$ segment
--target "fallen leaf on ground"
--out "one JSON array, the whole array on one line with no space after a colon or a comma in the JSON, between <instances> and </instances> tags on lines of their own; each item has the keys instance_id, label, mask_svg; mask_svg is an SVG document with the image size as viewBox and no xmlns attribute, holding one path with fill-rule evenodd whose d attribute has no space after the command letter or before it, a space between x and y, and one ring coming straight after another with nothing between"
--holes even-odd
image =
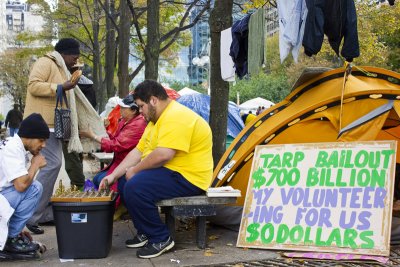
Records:
<instances>
[{"instance_id":1,"label":"fallen leaf on ground","mask_svg":"<svg viewBox=\"0 0 400 267\"><path fill-rule=\"evenodd\" d=\"M285 262L289 263L293 263L293 259L291 258L287 258L289 259L285 259Z\"/></svg>"},{"instance_id":2,"label":"fallen leaf on ground","mask_svg":"<svg viewBox=\"0 0 400 267\"><path fill-rule=\"evenodd\" d=\"M205 249L204 256L208 256L208 257L213 255L212 251L207 249L206 251Z\"/></svg>"},{"instance_id":3,"label":"fallen leaf on ground","mask_svg":"<svg viewBox=\"0 0 400 267\"><path fill-rule=\"evenodd\" d=\"M209 240L214 240L219 239L219 236L217 235L210 235L209 238Z\"/></svg>"}]
</instances>

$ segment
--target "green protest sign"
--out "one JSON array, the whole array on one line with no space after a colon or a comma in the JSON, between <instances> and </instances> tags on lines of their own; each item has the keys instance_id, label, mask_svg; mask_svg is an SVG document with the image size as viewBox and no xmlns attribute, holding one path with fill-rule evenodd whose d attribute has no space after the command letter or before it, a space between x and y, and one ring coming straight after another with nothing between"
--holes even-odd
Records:
<instances>
[{"instance_id":1,"label":"green protest sign","mask_svg":"<svg viewBox=\"0 0 400 267\"><path fill-rule=\"evenodd\" d=\"M390 255L390 235L396 156L396 141L368 141L363 142L325 143L256 146L249 181L237 245L243 247L346 253L377 255Z\"/></svg>"}]
</instances>

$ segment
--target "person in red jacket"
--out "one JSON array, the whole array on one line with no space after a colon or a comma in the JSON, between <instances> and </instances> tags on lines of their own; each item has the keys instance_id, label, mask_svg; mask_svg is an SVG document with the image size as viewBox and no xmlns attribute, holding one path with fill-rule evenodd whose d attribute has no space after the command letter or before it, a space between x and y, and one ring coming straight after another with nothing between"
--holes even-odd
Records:
<instances>
[{"instance_id":1,"label":"person in red jacket","mask_svg":"<svg viewBox=\"0 0 400 267\"><path fill-rule=\"evenodd\" d=\"M90 138L101 144L101 151L110 153L113 152L114 156L112 161L109 165L94 176L93 182L97 188L103 178L107 175L112 173L114 169L118 166L129 152L135 148L143 133L147 123L143 116L139 113L139 109L133 98L133 95L128 95L118 103L120 107L121 119L119 120L117 129L114 135L108 131L109 138L99 137L94 134L90 128L88 131L80 131L80 136ZM117 191L117 186L115 183L111 188L112 190Z\"/></svg>"}]
</instances>

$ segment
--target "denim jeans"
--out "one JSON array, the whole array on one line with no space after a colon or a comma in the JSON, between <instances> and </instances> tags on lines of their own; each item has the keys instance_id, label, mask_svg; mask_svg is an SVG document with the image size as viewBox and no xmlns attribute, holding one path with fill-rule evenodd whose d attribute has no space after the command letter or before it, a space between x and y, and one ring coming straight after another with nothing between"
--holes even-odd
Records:
<instances>
[{"instance_id":1,"label":"denim jeans","mask_svg":"<svg viewBox=\"0 0 400 267\"><path fill-rule=\"evenodd\" d=\"M107 170L102 170L104 171L101 171L94 176L92 182L93 180L94 186L95 184L96 189L98 189L100 184L102 180L107 174Z\"/></svg>"},{"instance_id":2,"label":"denim jeans","mask_svg":"<svg viewBox=\"0 0 400 267\"><path fill-rule=\"evenodd\" d=\"M149 239L150 243L156 243L166 241L170 235L168 228L162 221L159 214L158 209L155 203L161 200L180 197L199 195L205 191L188 182L180 173L161 166L160 168L151 169L140 171L128 181L123 177L118 180L119 191L122 195L123 202L128 210L138 234L145 234Z\"/></svg>"},{"instance_id":3,"label":"denim jeans","mask_svg":"<svg viewBox=\"0 0 400 267\"><path fill-rule=\"evenodd\" d=\"M25 225L28 220L33 214L41 197L43 189L41 183L35 181L23 192L18 192L13 185L9 187L0 192L8 201L11 207L15 210L9 221L9 230L8 237L15 237L24 229Z\"/></svg>"},{"instance_id":4,"label":"denim jeans","mask_svg":"<svg viewBox=\"0 0 400 267\"><path fill-rule=\"evenodd\" d=\"M9 127L10 131L10 136L12 137L15 135L13 134L18 134L19 128L13 128Z\"/></svg>"}]
</instances>

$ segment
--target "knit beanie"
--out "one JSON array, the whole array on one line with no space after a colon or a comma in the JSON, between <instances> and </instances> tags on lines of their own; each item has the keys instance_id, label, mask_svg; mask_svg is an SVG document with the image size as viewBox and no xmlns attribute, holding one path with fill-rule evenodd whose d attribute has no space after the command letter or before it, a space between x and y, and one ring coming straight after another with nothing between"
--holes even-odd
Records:
<instances>
[{"instance_id":1,"label":"knit beanie","mask_svg":"<svg viewBox=\"0 0 400 267\"><path fill-rule=\"evenodd\" d=\"M57 42L55 46L55 50L61 54L70 55L80 55L79 44L80 43L76 40L72 38L62 38Z\"/></svg>"},{"instance_id":2,"label":"knit beanie","mask_svg":"<svg viewBox=\"0 0 400 267\"><path fill-rule=\"evenodd\" d=\"M41 115L37 113L33 113L27 117L21 122L20 127L18 132L18 136L21 137L33 139L48 139L50 134L50 132L48 126Z\"/></svg>"}]
</instances>

